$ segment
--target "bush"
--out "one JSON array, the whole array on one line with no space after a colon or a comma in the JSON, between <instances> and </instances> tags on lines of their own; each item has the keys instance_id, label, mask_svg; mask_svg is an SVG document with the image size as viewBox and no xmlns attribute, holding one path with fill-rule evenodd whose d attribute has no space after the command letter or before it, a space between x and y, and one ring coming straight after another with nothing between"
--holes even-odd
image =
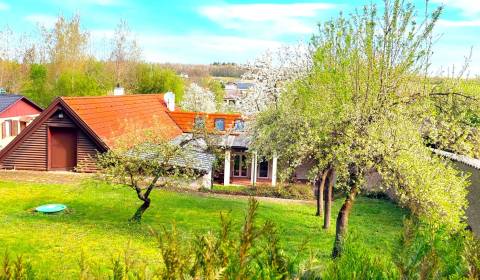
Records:
<instances>
[{"instance_id":1,"label":"bush","mask_svg":"<svg viewBox=\"0 0 480 280\"><path fill-rule=\"evenodd\" d=\"M407 219L404 223L404 231L400 239L399 248L396 253L395 261L402 279L459 279L466 275L466 265L462 257L466 245L465 232L461 232L454 234L450 234L442 228L436 228L425 222Z\"/></svg>"},{"instance_id":2,"label":"bush","mask_svg":"<svg viewBox=\"0 0 480 280\"><path fill-rule=\"evenodd\" d=\"M252 196L271 197L289 199L296 199L307 200L314 199L313 191L311 186L302 184L280 184L277 186L273 187L270 185L259 184L253 187L241 186L232 186L214 185L211 190L207 189L202 189L202 191L207 192Z\"/></svg>"},{"instance_id":3,"label":"bush","mask_svg":"<svg viewBox=\"0 0 480 280\"><path fill-rule=\"evenodd\" d=\"M347 244L345 247L341 257L333 262L326 270L322 278L327 280L332 279L353 279L363 280L376 279L380 280L387 279L399 279L398 271L393 261L381 254L374 254L368 251L365 247L360 244L354 243L349 243L353 240L351 238L346 240Z\"/></svg>"},{"instance_id":4,"label":"bush","mask_svg":"<svg viewBox=\"0 0 480 280\"><path fill-rule=\"evenodd\" d=\"M355 238L347 238L345 248L342 256L328 265L321 279L406 279L410 280L437 279L480 279L480 240L476 238L469 232L461 232L450 234L442 228L435 228L425 222L407 219L404 223L404 231L399 240L398 248L392 260L381 255L369 252L361 244L351 243ZM316 268L303 273L311 277L303 279L320 279L320 273L321 269Z\"/></svg>"},{"instance_id":5,"label":"bush","mask_svg":"<svg viewBox=\"0 0 480 280\"><path fill-rule=\"evenodd\" d=\"M471 234L467 234L464 251L463 258L467 266L468 274L469 279L480 279L480 239L475 237Z\"/></svg>"},{"instance_id":6,"label":"bush","mask_svg":"<svg viewBox=\"0 0 480 280\"><path fill-rule=\"evenodd\" d=\"M24 259L20 256L13 260L11 260L8 251L5 252L3 259L1 263L0 274L0 280L30 280L35 279L35 274L29 262L24 261Z\"/></svg>"}]
</instances>

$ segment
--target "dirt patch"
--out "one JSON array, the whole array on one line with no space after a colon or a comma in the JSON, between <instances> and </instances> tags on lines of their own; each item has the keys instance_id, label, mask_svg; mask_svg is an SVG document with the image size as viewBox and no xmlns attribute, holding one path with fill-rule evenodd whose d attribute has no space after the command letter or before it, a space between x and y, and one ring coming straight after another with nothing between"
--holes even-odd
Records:
<instances>
[{"instance_id":1,"label":"dirt patch","mask_svg":"<svg viewBox=\"0 0 480 280\"><path fill-rule=\"evenodd\" d=\"M7 170L0 170L0 180L10 181L27 182L31 182L49 184L79 184L84 179L90 178L95 175L91 174L80 173L61 171L29 171Z\"/></svg>"}]
</instances>

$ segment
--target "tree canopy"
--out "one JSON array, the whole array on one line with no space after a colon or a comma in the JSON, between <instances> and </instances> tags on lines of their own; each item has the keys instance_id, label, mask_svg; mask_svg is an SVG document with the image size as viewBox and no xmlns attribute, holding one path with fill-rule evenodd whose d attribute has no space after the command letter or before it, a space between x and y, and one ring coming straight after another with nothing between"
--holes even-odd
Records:
<instances>
[{"instance_id":1,"label":"tree canopy","mask_svg":"<svg viewBox=\"0 0 480 280\"><path fill-rule=\"evenodd\" d=\"M422 131L426 122L436 117L434 97L442 94L429 76L429 61L431 57L433 29L441 14L442 7L426 13L423 18L409 1L384 1L381 14L375 5L369 5L347 16L341 15L335 19L319 25L319 30L312 40L313 52L313 68L306 77L297 79L284 90L276 106L272 106L258 116L255 126L254 147L267 155L276 150L292 169L306 160L313 160L317 166L313 171L324 170L328 166L334 166L338 175L338 188L344 191L346 198L337 218L337 235L332 256L338 256L341 251L341 244L347 231L348 217L357 195L366 190L365 178L371 171L381 174L383 186L394 191L400 202L410 208L412 212L434 224L445 226L451 230L463 228L464 210L466 206L466 179L448 163L432 154ZM456 99L460 95L446 94L449 98ZM455 126L455 121L448 124Z\"/></svg>"}]
</instances>

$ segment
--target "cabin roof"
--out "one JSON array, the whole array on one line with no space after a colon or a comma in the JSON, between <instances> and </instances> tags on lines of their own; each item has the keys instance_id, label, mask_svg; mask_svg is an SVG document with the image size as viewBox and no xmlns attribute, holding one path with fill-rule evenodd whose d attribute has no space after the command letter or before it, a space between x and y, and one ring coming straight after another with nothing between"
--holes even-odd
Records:
<instances>
[{"instance_id":1,"label":"cabin roof","mask_svg":"<svg viewBox=\"0 0 480 280\"><path fill-rule=\"evenodd\" d=\"M157 124L162 129L161 133L168 139L173 139L182 133L181 129L167 113L168 110L163 98L163 94L140 94L136 95L111 96L91 97L61 97L62 101L90 128L108 146L113 145L116 139L128 132L137 131L144 129L150 128Z\"/></svg>"}]
</instances>

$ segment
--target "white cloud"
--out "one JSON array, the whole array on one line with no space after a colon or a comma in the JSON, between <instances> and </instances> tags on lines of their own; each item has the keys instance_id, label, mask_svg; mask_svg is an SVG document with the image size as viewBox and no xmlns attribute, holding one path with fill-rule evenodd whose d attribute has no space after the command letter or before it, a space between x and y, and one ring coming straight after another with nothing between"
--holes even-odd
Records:
<instances>
[{"instance_id":1,"label":"white cloud","mask_svg":"<svg viewBox=\"0 0 480 280\"><path fill-rule=\"evenodd\" d=\"M439 20L438 25L442 27L480 27L480 20L461 20L457 21L445 20Z\"/></svg>"},{"instance_id":2,"label":"white cloud","mask_svg":"<svg viewBox=\"0 0 480 280\"><path fill-rule=\"evenodd\" d=\"M259 39L255 39L246 37L228 36L223 36L208 34L190 34L182 35L155 33L143 33L139 34L133 34L138 44L142 50L142 58L149 62L199 64L208 64L215 61L219 61L243 63L254 58L261 53L268 49L277 48L283 44L277 40ZM110 40L114 34L114 30L110 29L98 29L89 31L93 41L98 43L93 47L98 57L108 57Z\"/></svg>"},{"instance_id":3,"label":"white cloud","mask_svg":"<svg viewBox=\"0 0 480 280\"><path fill-rule=\"evenodd\" d=\"M274 40L255 39L242 37L193 34L183 36L179 35L145 34L137 37L140 45L143 51L143 56L147 61L160 62L187 63L211 63L215 61L225 61L241 63L245 62L249 59L252 59L265 50L279 47L282 43Z\"/></svg>"},{"instance_id":4,"label":"white cloud","mask_svg":"<svg viewBox=\"0 0 480 280\"><path fill-rule=\"evenodd\" d=\"M296 4L237 4L214 6L205 6L200 8L200 14L219 24L225 28L249 32L260 33L261 36L270 34L272 38L277 35L291 33L307 34L314 32L315 24L310 21L316 19L320 11L329 10L337 7L333 4L321 3L298 3Z\"/></svg>"},{"instance_id":5,"label":"white cloud","mask_svg":"<svg viewBox=\"0 0 480 280\"><path fill-rule=\"evenodd\" d=\"M0 11L6 11L10 9L10 6L8 4L1 2L0 3Z\"/></svg>"},{"instance_id":6,"label":"white cloud","mask_svg":"<svg viewBox=\"0 0 480 280\"><path fill-rule=\"evenodd\" d=\"M57 18L58 17L49 15L41 14L30 14L32 15L25 16L25 20L35 24L39 24L45 27L53 27L55 24L57 20Z\"/></svg>"},{"instance_id":7,"label":"white cloud","mask_svg":"<svg viewBox=\"0 0 480 280\"><path fill-rule=\"evenodd\" d=\"M441 4L445 4L446 8L451 7L459 9L464 13L462 14L469 16L473 16L479 13L480 13L480 1L476 0L432 0L433 3Z\"/></svg>"}]
</instances>

